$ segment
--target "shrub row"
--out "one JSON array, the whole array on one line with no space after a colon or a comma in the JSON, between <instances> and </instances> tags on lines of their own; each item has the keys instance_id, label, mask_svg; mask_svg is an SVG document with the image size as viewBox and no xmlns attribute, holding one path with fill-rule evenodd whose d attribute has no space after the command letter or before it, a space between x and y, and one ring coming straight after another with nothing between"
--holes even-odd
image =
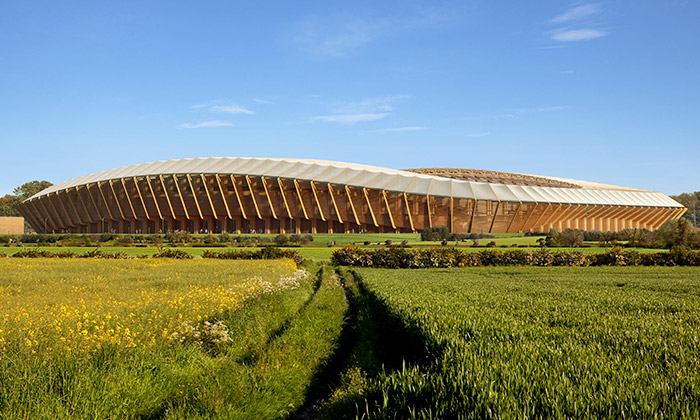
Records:
<instances>
[{"instance_id":1,"label":"shrub row","mask_svg":"<svg viewBox=\"0 0 700 420\"><path fill-rule=\"evenodd\" d=\"M248 260L255 259L273 259L288 258L293 260L298 264L302 262L302 258L300 254L294 251L271 247L267 247L254 251L234 251L216 252L207 250L202 254L202 258L231 259L237 260L242 259Z\"/></svg>"},{"instance_id":2,"label":"shrub row","mask_svg":"<svg viewBox=\"0 0 700 420\"><path fill-rule=\"evenodd\" d=\"M263 248L257 251L229 252L219 252L205 251L201 257L206 258L231 259L273 259L288 258L294 261L298 264L302 262L301 255L293 251L276 248ZM41 249L33 248L31 249L23 249L10 256L12 258L86 258L109 259L128 259L134 258L122 252L112 253L107 253L98 249L80 254L69 251L55 252L51 252ZM151 257L153 258L193 259L192 255L180 249L167 248L161 249ZM0 254L0 259L7 256L4 254ZM146 256L135 257L138 258L146 258Z\"/></svg>"},{"instance_id":3,"label":"shrub row","mask_svg":"<svg viewBox=\"0 0 700 420\"><path fill-rule=\"evenodd\" d=\"M86 258L109 259L130 259L130 256L121 252L111 253L107 253L98 249L93 250L82 254L77 254L70 251L63 251L55 253L40 249L33 248L31 249L24 249L17 252L10 257L15 258Z\"/></svg>"},{"instance_id":4,"label":"shrub row","mask_svg":"<svg viewBox=\"0 0 700 420\"><path fill-rule=\"evenodd\" d=\"M516 250L500 251L485 250L477 253L467 253L454 248L413 249L393 248L369 250L356 247L345 247L334 252L331 257L331 262L336 265L384 268L445 268L456 267L524 265L531 266L621 266L632 265L655 266L700 266L700 252L690 251L684 248L677 247L668 252L642 254L616 247L602 254L586 254L579 252L550 252L545 250L531 251Z\"/></svg>"}]
</instances>

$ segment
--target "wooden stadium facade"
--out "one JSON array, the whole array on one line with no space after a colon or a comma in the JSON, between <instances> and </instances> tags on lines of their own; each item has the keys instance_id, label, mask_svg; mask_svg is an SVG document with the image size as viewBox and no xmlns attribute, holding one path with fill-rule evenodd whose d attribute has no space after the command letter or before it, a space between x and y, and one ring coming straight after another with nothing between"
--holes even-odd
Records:
<instances>
[{"instance_id":1,"label":"wooden stadium facade","mask_svg":"<svg viewBox=\"0 0 700 420\"><path fill-rule=\"evenodd\" d=\"M292 159L226 158L201 158L155 162L110 170L57 184L24 201L18 209L37 232L117 233L155 233L179 230L216 233L418 232L427 227L447 226L452 232L546 232L551 228L614 231L630 228L656 229L667 220L678 217L685 212L685 208L661 193L595 184L595 188L543 177L501 175L487 182L471 181L465 176L431 175L431 170L402 171L336 162Z\"/></svg>"}]
</instances>

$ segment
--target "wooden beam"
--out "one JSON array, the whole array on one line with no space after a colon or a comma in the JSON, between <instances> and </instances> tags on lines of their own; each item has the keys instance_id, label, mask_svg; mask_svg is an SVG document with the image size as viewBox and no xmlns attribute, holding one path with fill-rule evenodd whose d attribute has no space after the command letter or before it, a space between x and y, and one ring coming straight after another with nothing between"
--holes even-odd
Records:
<instances>
[{"instance_id":1,"label":"wooden beam","mask_svg":"<svg viewBox=\"0 0 700 420\"><path fill-rule=\"evenodd\" d=\"M228 203L226 199L226 194L225 194L221 183L219 174L215 174L215 178L217 182L217 184L226 212L228 219L233 219Z\"/></svg>"},{"instance_id":2,"label":"wooden beam","mask_svg":"<svg viewBox=\"0 0 700 420\"><path fill-rule=\"evenodd\" d=\"M363 188L364 197L365 197L371 216L375 227L379 226L376 219L374 212L373 212L369 197L368 192L366 188Z\"/></svg>"},{"instance_id":3,"label":"wooden beam","mask_svg":"<svg viewBox=\"0 0 700 420\"><path fill-rule=\"evenodd\" d=\"M148 221L150 218L147 207L146 207L144 199L139 187L137 177L133 177L132 180L134 184L141 204L144 211L145 217Z\"/></svg>"},{"instance_id":4,"label":"wooden beam","mask_svg":"<svg viewBox=\"0 0 700 420\"><path fill-rule=\"evenodd\" d=\"M252 202L253 200L254 207L256 211L257 217L262 220L262 218L257 202L255 198L255 194L250 181L250 178L247 174L245 177L251 196Z\"/></svg>"},{"instance_id":5,"label":"wooden beam","mask_svg":"<svg viewBox=\"0 0 700 420\"><path fill-rule=\"evenodd\" d=\"M190 174L189 173L185 175L188 182L188 185L193 196L193 197L200 220L204 220L203 213L202 215L201 209L198 198L197 197L198 195L193 186Z\"/></svg>"},{"instance_id":6,"label":"wooden beam","mask_svg":"<svg viewBox=\"0 0 700 420\"><path fill-rule=\"evenodd\" d=\"M241 197L237 189L235 178L233 174L229 175L237 200L238 204L242 214L242 217L246 220L248 220L245 210L242 203Z\"/></svg>"},{"instance_id":7,"label":"wooden beam","mask_svg":"<svg viewBox=\"0 0 700 420\"><path fill-rule=\"evenodd\" d=\"M506 229L506 233L509 233L510 231L511 226L515 219L518 215L520 211L522 206L522 202L519 202L515 212L514 213L513 217L508 224Z\"/></svg>"},{"instance_id":8,"label":"wooden beam","mask_svg":"<svg viewBox=\"0 0 700 420\"><path fill-rule=\"evenodd\" d=\"M163 220L162 212L161 212L156 196L156 192L153 187L151 183L150 176L147 175L145 178L146 178L147 183L149 190L150 191L160 220Z\"/></svg>"},{"instance_id":9,"label":"wooden beam","mask_svg":"<svg viewBox=\"0 0 700 420\"><path fill-rule=\"evenodd\" d=\"M171 213L171 218L173 218L173 220L176 220L176 216L173 208L171 200L168 194L168 190L164 182L164 178L163 175L159 175L159 179L161 183L168 206ZM185 213L187 212L185 207ZM172 181L175 183L175 180Z\"/></svg>"},{"instance_id":10,"label":"wooden beam","mask_svg":"<svg viewBox=\"0 0 700 420\"><path fill-rule=\"evenodd\" d=\"M355 221L357 225L360 225L359 217L358 216L353 203L349 187L346 184L345 189L348 202L350 205Z\"/></svg>"},{"instance_id":11,"label":"wooden beam","mask_svg":"<svg viewBox=\"0 0 700 420\"><path fill-rule=\"evenodd\" d=\"M318 208L321 219L321 220L325 222L326 220L323 213L322 209L320 205L314 183L313 181L309 181L314 198Z\"/></svg>"},{"instance_id":12,"label":"wooden beam","mask_svg":"<svg viewBox=\"0 0 700 420\"><path fill-rule=\"evenodd\" d=\"M200 179L204 187L205 191L214 219L218 219L218 217L212 200L211 195L208 189L206 179L204 175L205 174L200 174ZM209 231L213 230L213 226L211 230Z\"/></svg>"},{"instance_id":13,"label":"wooden beam","mask_svg":"<svg viewBox=\"0 0 700 420\"><path fill-rule=\"evenodd\" d=\"M83 219L80 215L80 213L73 202L74 201L70 199L70 194L68 194L68 189L63 189L65 190L61 190L66 197L70 206L73 210L75 217L78 221L78 226L86 225L88 223L84 222L83 223ZM69 213L68 217L72 219ZM60 201L63 202L63 200Z\"/></svg>"},{"instance_id":14,"label":"wooden beam","mask_svg":"<svg viewBox=\"0 0 700 420\"><path fill-rule=\"evenodd\" d=\"M109 179L108 183L112 192L114 199L116 203L122 220L126 220L126 217L125 217L120 204L116 195L116 193L113 186L113 181Z\"/></svg>"},{"instance_id":15,"label":"wooden beam","mask_svg":"<svg viewBox=\"0 0 700 420\"><path fill-rule=\"evenodd\" d=\"M98 206L96 201L94 198L90 189L90 184L86 184L85 187L86 191L95 210L98 216L99 217L103 220L105 218L100 210L99 206ZM95 185L97 184L93 184L91 185ZM102 231L102 226L101 229Z\"/></svg>"},{"instance_id":16,"label":"wooden beam","mask_svg":"<svg viewBox=\"0 0 700 420\"><path fill-rule=\"evenodd\" d=\"M283 184L280 178L277 178L277 180L280 191L283 201L287 214L290 219L293 219L290 208L289 208L285 193L284 191Z\"/></svg>"},{"instance_id":17,"label":"wooden beam","mask_svg":"<svg viewBox=\"0 0 700 420\"><path fill-rule=\"evenodd\" d=\"M66 189L60 190L55 192L55 196L57 197L59 203L70 223L71 227L79 226L83 224L73 205L73 211L78 221L79 222L75 223L62 198L60 192L62 192L67 195ZM71 200L68 200L72 204Z\"/></svg>"},{"instance_id":18,"label":"wooden beam","mask_svg":"<svg viewBox=\"0 0 700 420\"><path fill-rule=\"evenodd\" d=\"M191 220L186 205L185 206L184 198L180 190L176 174L172 174L172 179L174 184L182 206L187 220ZM189 231L189 228L185 229Z\"/></svg>"},{"instance_id":19,"label":"wooden beam","mask_svg":"<svg viewBox=\"0 0 700 420\"><path fill-rule=\"evenodd\" d=\"M266 184L265 177L261 175L261 182L262 182L267 199L269 207L270 207L273 218L278 220L278 218L275 212L269 192Z\"/></svg>"},{"instance_id":20,"label":"wooden beam","mask_svg":"<svg viewBox=\"0 0 700 420\"><path fill-rule=\"evenodd\" d=\"M120 182L123 188L125 196L129 205L130 210L133 216L133 220L137 220L139 219L136 214L135 211L133 204L130 198L130 195L126 187L125 181L124 178L120 178Z\"/></svg>"},{"instance_id":21,"label":"wooden beam","mask_svg":"<svg viewBox=\"0 0 700 420\"><path fill-rule=\"evenodd\" d=\"M90 223L95 223L96 221L92 218L90 213L89 208L86 204L81 195L79 189L80 186L75 186L74 189L85 212L87 216L89 224Z\"/></svg>"},{"instance_id":22,"label":"wooden beam","mask_svg":"<svg viewBox=\"0 0 700 420\"><path fill-rule=\"evenodd\" d=\"M328 189L331 199L333 205L337 215L338 221L342 224L343 222L341 214L339 211L333 192L332 188L330 183L327 184Z\"/></svg>"},{"instance_id":23,"label":"wooden beam","mask_svg":"<svg viewBox=\"0 0 700 420\"><path fill-rule=\"evenodd\" d=\"M540 223L542 219L552 207L552 203L547 202L547 206L531 226L529 230L534 229L532 228L540 227L544 226L544 223Z\"/></svg>"},{"instance_id":24,"label":"wooden beam","mask_svg":"<svg viewBox=\"0 0 700 420\"><path fill-rule=\"evenodd\" d=\"M523 232L527 223L536 209L540 204L541 203L534 202L532 203L527 203L529 204L533 204L532 208L529 210L525 219L518 232Z\"/></svg>"},{"instance_id":25,"label":"wooden beam","mask_svg":"<svg viewBox=\"0 0 700 420\"><path fill-rule=\"evenodd\" d=\"M411 230L415 232L414 224L412 218L410 208L407 197L407 195L404 191L403 196L405 205L409 221L411 229Z\"/></svg>"},{"instance_id":26,"label":"wooden beam","mask_svg":"<svg viewBox=\"0 0 700 420\"><path fill-rule=\"evenodd\" d=\"M432 228L432 214L430 206L430 196L426 194L426 202L428 215L429 227Z\"/></svg>"},{"instance_id":27,"label":"wooden beam","mask_svg":"<svg viewBox=\"0 0 700 420\"><path fill-rule=\"evenodd\" d=\"M54 231L62 226L62 224L57 222L53 215L56 214L49 211L44 202L48 202L48 196L46 195L42 197L39 197L37 200L41 205L44 209L45 213L52 221L52 230L55 230Z\"/></svg>"},{"instance_id":28,"label":"wooden beam","mask_svg":"<svg viewBox=\"0 0 700 420\"><path fill-rule=\"evenodd\" d=\"M39 227L43 228L42 233L48 233L48 223L46 223L48 220L48 216L42 219L42 215L35 203L38 199L35 199L24 202L24 203L34 216L34 218L38 221L40 225ZM41 223L43 220L45 223Z\"/></svg>"},{"instance_id":29,"label":"wooden beam","mask_svg":"<svg viewBox=\"0 0 700 420\"><path fill-rule=\"evenodd\" d=\"M469 232L472 233L473 231L473 223L477 209L478 201L475 197L473 200L473 206L472 213L470 219L469 228Z\"/></svg>"},{"instance_id":30,"label":"wooden beam","mask_svg":"<svg viewBox=\"0 0 700 420\"><path fill-rule=\"evenodd\" d=\"M62 229L64 229L70 227L71 223L67 223L51 199L51 193L45 195L45 198L46 196L48 202L54 210L55 214L57 215L61 222L60 225ZM53 192L54 196L56 195L55 191L54 193Z\"/></svg>"},{"instance_id":31,"label":"wooden beam","mask_svg":"<svg viewBox=\"0 0 700 420\"><path fill-rule=\"evenodd\" d=\"M669 215L671 212L669 208L659 208L659 211L655 216L649 223L650 227L651 225L651 230L655 230L659 228L667 219Z\"/></svg>"},{"instance_id":32,"label":"wooden beam","mask_svg":"<svg viewBox=\"0 0 700 420\"><path fill-rule=\"evenodd\" d=\"M294 183L295 187L300 204L305 218L308 220L310 220L307 213L303 202L302 197L297 180L295 178Z\"/></svg>"},{"instance_id":33,"label":"wooden beam","mask_svg":"<svg viewBox=\"0 0 700 420\"><path fill-rule=\"evenodd\" d=\"M386 206L387 210L390 220L391 225L393 229L396 229L396 225L395 225L393 216L392 215L388 200L386 194L387 193L383 190L382 189L382 194L383 200Z\"/></svg>"},{"instance_id":34,"label":"wooden beam","mask_svg":"<svg viewBox=\"0 0 700 420\"><path fill-rule=\"evenodd\" d=\"M116 218L113 215L109 206L109 204L107 200L103 190L101 186L101 182L97 182L98 189L102 198L106 208L109 215L109 219L113 222Z\"/></svg>"},{"instance_id":35,"label":"wooden beam","mask_svg":"<svg viewBox=\"0 0 700 420\"><path fill-rule=\"evenodd\" d=\"M556 209L552 209L551 213L543 220L542 220L540 224L540 219L546 214L546 210L540 217L534 226L539 226L545 228L548 224L549 226L549 221L556 216L558 216L558 212L564 204L560 203L556 203ZM549 206L552 206L551 202Z\"/></svg>"},{"instance_id":36,"label":"wooden beam","mask_svg":"<svg viewBox=\"0 0 700 420\"><path fill-rule=\"evenodd\" d=\"M494 212L494 216L490 225L489 232L490 233L492 232L493 228L498 212L501 203L502 202L498 201L496 206L496 210Z\"/></svg>"}]
</instances>

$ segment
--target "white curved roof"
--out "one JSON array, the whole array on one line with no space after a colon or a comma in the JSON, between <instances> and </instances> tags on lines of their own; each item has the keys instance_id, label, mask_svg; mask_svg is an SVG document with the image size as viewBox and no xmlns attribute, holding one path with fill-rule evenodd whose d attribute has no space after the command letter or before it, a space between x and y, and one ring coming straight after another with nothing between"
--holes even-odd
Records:
<instances>
[{"instance_id":1,"label":"white curved roof","mask_svg":"<svg viewBox=\"0 0 700 420\"><path fill-rule=\"evenodd\" d=\"M215 173L274 177L312 181L423 195L484 200L532 203L552 203L665 207L683 207L661 192L632 190L622 187L607 186L596 188L588 186L596 184L580 181L566 180L584 186L579 189L512 185L467 181L420 174L411 172L365 165L331 161L306 159L220 157L179 159L151 162L122 167L87 175L56 184L32 196L29 200L60 190L101 181L130 177L193 173L210 175Z\"/></svg>"}]
</instances>

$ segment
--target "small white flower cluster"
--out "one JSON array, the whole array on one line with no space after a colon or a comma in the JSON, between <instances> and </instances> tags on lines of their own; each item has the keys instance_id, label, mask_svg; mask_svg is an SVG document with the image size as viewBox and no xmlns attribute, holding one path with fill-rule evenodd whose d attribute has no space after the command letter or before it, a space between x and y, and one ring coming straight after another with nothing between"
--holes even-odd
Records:
<instances>
[{"instance_id":1,"label":"small white flower cluster","mask_svg":"<svg viewBox=\"0 0 700 420\"><path fill-rule=\"evenodd\" d=\"M250 278L245 282L248 284L254 284L256 287L256 292L248 296L248 298L257 297L285 290L292 290L301 286L302 282L306 280L310 277L310 273L307 271L302 269L298 269L290 275L280 277L276 284L262 279L261 277L257 276Z\"/></svg>"},{"instance_id":2,"label":"small white flower cluster","mask_svg":"<svg viewBox=\"0 0 700 420\"><path fill-rule=\"evenodd\" d=\"M307 280L310 276L310 273L308 271L301 269L297 269L292 275L288 276L284 276L279 279L277 286L277 290L289 290L294 289L299 287L303 281Z\"/></svg>"},{"instance_id":3,"label":"small white flower cluster","mask_svg":"<svg viewBox=\"0 0 700 420\"><path fill-rule=\"evenodd\" d=\"M230 336L228 327L220 320L216 322L205 321L200 325L194 327L190 321L186 321L181 324L179 330L170 334L169 340L182 343L192 344L199 347L213 349L233 341Z\"/></svg>"}]
</instances>

